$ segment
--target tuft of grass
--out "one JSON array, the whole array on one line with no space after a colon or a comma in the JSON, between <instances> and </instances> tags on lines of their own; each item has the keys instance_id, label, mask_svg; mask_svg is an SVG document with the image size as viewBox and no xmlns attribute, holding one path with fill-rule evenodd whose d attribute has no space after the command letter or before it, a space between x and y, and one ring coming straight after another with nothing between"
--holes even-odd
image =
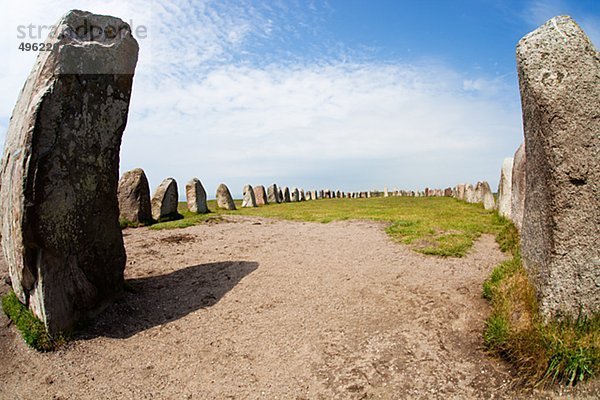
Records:
<instances>
[{"instance_id":1,"label":"tuft of grass","mask_svg":"<svg viewBox=\"0 0 600 400\"><path fill-rule=\"evenodd\" d=\"M522 264L520 253L520 239L517 231L513 224L505 220L504 225L498 232L497 241L502 250L512 255L510 259L497 266L483 286L483 296L491 302L492 312L486 323L484 341L491 351L503 357L513 364L519 373L528 384L534 385L565 384L571 386L597 375L600 365L600 314L589 317L581 316L575 320L564 319L544 322L539 315L535 291Z\"/></svg>"},{"instance_id":2,"label":"tuft of grass","mask_svg":"<svg viewBox=\"0 0 600 400\"><path fill-rule=\"evenodd\" d=\"M13 291L2 297L2 307L5 313L8 317L17 327L26 343L37 351L46 352L55 350L64 344L67 340L66 336L60 335L53 337L48 333L43 323L28 309L19 301Z\"/></svg>"},{"instance_id":3,"label":"tuft of grass","mask_svg":"<svg viewBox=\"0 0 600 400\"><path fill-rule=\"evenodd\" d=\"M178 211L179 218L172 220L157 223L150 226L150 229L156 230L173 229L180 229L189 227L204 223L217 223L223 221L222 215L214 213L201 214L185 211L181 205L186 203L180 203L179 212Z\"/></svg>"}]
</instances>

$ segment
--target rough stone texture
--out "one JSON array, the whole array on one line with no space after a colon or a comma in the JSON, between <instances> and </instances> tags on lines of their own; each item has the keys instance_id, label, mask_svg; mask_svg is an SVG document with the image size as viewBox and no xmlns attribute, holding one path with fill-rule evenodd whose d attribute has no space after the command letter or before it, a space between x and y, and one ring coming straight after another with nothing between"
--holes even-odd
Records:
<instances>
[{"instance_id":1,"label":"rough stone texture","mask_svg":"<svg viewBox=\"0 0 600 400\"><path fill-rule=\"evenodd\" d=\"M465 200L465 192L466 184L458 184L455 189L455 197L459 200Z\"/></svg>"},{"instance_id":2,"label":"rough stone texture","mask_svg":"<svg viewBox=\"0 0 600 400\"><path fill-rule=\"evenodd\" d=\"M178 187L176 181L172 178L167 178L162 181L155 191L151 201L152 211L152 217L156 220L167 218L176 214L178 206Z\"/></svg>"},{"instance_id":3,"label":"rough stone texture","mask_svg":"<svg viewBox=\"0 0 600 400\"><path fill-rule=\"evenodd\" d=\"M129 221L135 223L147 223L152 220L150 198L150 191L148 181L144 172L140 167L133 170L125 172L119 181L117 193L119 205L119 219Z\"/></svg>"},{"instance_id":4,"label":"rough stone texture","mask_svg":"<svg viewBox=\"0 0 600 400\"><path fill-rule=\"evenodd\" d=\"M245 185L243 189L242 208L250 208L255 207L257 206L255 197L254 190L251 185Z\"/></svg>"},{"instance_id":5,"label":"rough stone texture","mask_svg":"<svg viewBox=\"0 0 600 400\"><path fill-rule=\"evenodd\" d=\"M310 201L313 200L312 197L312 193L311 191L307 191L305 195L305 197L306 201Z\"/></svg>"},{"instance_id":6,"label":"rough stone texture","mask_svg":"<svg viewBox=\"0 0 600 400\"><path fill-rule=\"evenodd\" d=\"M186 196L188 209L190 212L197 213L201 214L208 213L207 200L206 192L200 180L196 178L192 178L186 185Z\"/></svg>"},{"instance_id":7,"label":"rough stone texture","mask_svg":"<svg viewBox=\"0 0 600 400\"><path fill-rule=\"evenodd\" d=\"M306 201L306 198L305 193L303 189L300 189L299 194L299 200L302 201Z\"/></svg>"},{"instance_id":8,"label":"rough stone texture","mask_svg":"<svg viewBox=\"0 0 600 400\"><path fill-rule=\"evenodd\" d=\"M269 203L265 189L265 187L261 185L254 187L254 194L257 206L265 205Z\"/></svg>"},{"instance_id":9,"label":"rough stone texture","mask_svg":"<svg viewBox=\"0 0 600 400\"><path fill-rule=\"evenodd\" d=\"M312 198L313 200L317 200L319 199L318 192L315 190L313 190L312 193Z\"/></svg>"},{"instance_id":10,"label":"rough stone texture","mask_svg":"<svg viewBox=\"0 0 600 400\"><path fill-rule=\"evenodd\" d=\"M225 184L220 184L217 189L216 193L217 207L221 209L230 210L236 210L236 207L230 192L228 188Z\"/></svg>"},{"instance_id":11,"label":"rough stone texture","mask_svg":"<svg viewBox=\"0 0 600 400\"><path fill-rule=\"evenodd\" d=\"M267 194L268 202L271 203L280 203L279 196L279 190L276 184L273 184L268 187Z\"/></svg>"},{"instance_id":12,"label":"rough stone texture","mask_svg":"<svg viewBox=\"0 0 600 400\"><path fill-rule=\"evenodd\" d=\"M284 187L282 191L282 194L283 202L287 203L291 202L291 198L290 191L288 187Z\"/></svg>"},{"instance_id":13,"label":"rough stone texture","mask_svg":"<svg viewBox=\"0 0 600 400\"><path fill-rule=\"evenodd\" d=\"M513 162L513 158L505 158L503 161L500 177L498 189L498 202L497 204L498 212L500 215L510 219L511 218L512 174Z\"/></svg>"},{"instance_id":14,"label":"rough stone texture","mask_svg":"<svg viewBox=\"0 0 600 400\"><path fill-rule=\"evenodd\" d=\"M117 18L71 10L55 25L47 42L52 45L53 51L41 51L18 99L9 125L2 162L2 177L0 199L2 210L2 244L14 291L21 302L27 305L51 333L71 329L81 315L96 311L123 291L123 274L126 258L119 222L117 191L119 176L119 152L122 135L126 125L132 84L138 53L138 46L127 24ZM103 27L109 25L123 28L122 34L112 38L101 35L77 34L74 28L83 24L86 19L96 26Z\"/></svg>"},{"instance_id":15,"label":"rough stone texture","mask_svg":"<svg viewBox=\"0 0 600 400\"><path fill-rule=\"evenodd\" d=\"M278 201L279 203L283 203L284 201L284 195L282 187L278 188L278 192L277 193L278 197Z\"/></svg>"},{"instance_id":16,"label":"rough stone texture","mask_svg":"<svg viewBox=\"0 0 600 400\"><path fill-rule=\"evenodd\" d=\"M475 203L475 192L474 188L472 184L466 184L465 187L465 201L469 203Z\"/></svg>"},{"instance_id":17,"label":"rough stone texture","mask_svg":"<svg viewBox=\"0 0 600 400\"><path fill-rule=\"evenodd\" d=\"M483 203L484 209L489 210L493 210L495 207L495 202L493 194L489 185L487 181L477 182L474 193L474 203Z\"/></svg>"},{"instance_id":18,"label":"rough stone texture","mask_svg":"<svg viewBox=\"0 0 600 400\"><path fill-rule=\"evenodd\" d=\"M291 195L291 201L294 202L299 202L300 200L300 194L298 189L297 188L293 188L290 193Z\"/></svg>"},{"instance_id":19,"label":"rough stone texture","mask_svg":"<svg viewBox=\"0 0 600 400\"><path fill-rule=\"evenodd\" d=\"M547 318L568 316L576 318L581 311L585 315L598 311L600 304L600 138L600 56L587 36L570 17L560 16L554 18L522 39L517 46L517 61L523 113L526 159L526 197L522 228L522 255L525 266L536 288L541 314Z\"/></svg>"},{"instance_id":20,"label":"rough stone texture","mask_svg":"<svg viewBox=\"0 0 600 400\"><path fill-rule=\"evenodd\" d=\"M523 213L525 205L526 185L526 173L525 169L526 161L525 147L523 142L514 155L513 160L511 194L511 219L520 232L522 228Z\"/></svg>"}]
</instances>

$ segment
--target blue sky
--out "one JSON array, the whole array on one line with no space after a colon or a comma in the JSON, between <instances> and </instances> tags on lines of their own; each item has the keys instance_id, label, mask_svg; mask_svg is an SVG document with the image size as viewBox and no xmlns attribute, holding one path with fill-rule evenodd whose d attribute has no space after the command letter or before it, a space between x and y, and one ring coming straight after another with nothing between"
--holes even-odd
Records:
<instances>
[{"instance_id":1,"label":"blue sky","mask_svg":"<svg viewBox=\"0 0 600 400\"><path fill-rule=\"evenodd\" d=\"M0 51L7 61L0 66L0 139L2 143L14 103L34 61L34 55L18 51L17 25L50 25L69 9L77 8L120 17L149 30L147 38L138 38L140 51L129 120L122 144L121 170L144 167L153 188L170 175L178 180L182 197L185 181L198 176L210 195L222 181L238 196L244 184L278 184L308 189L325 187L350 191L388 187L410 189L448 186L485 179L495 188L504 156L510 158L523 138L514 48L519 39L554 15L571 14L597 45L600 41L600 1L548 0L374 1L249 1L41 0L22 2L0 0L4 15L0 16Z\"/></svg>"}]
</instances>

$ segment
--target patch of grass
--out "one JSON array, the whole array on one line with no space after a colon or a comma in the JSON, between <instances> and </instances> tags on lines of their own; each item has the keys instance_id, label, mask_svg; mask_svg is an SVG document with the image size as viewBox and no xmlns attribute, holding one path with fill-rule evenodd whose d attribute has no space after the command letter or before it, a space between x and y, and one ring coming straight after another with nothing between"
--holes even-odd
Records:
<instances>
[{"instance_id":1,"label":"patch of grass","mask_svg":"<svg viewBox=\"0 0 600 400\"><path fill-rule=\"evenodd\" d=\"M177 219L160 222L154 224L149 228L154 230L177 229L185 228L204 223L212 222L214 223L222 221L222 217L220 214L212 213L203 214L193 213L185 210L185 203L180 203L177 215L179 216Z\"/></svg>"},{"instance_id":2,"label":"patch of grass","mask_svg":"<svg viewBox=\"0 0 600 400\"><path fill-rule=\"evenodd\" d=\"M121 229L132 228L136 228L144 226L149 226L155 223L157 221L152 220L143 222L136 222L130 221L126 219L120 219L119 222Z\"/></svg>"},{"instance_id":3,"label":"patch of grass","mask_svg":"<svg viewBox=\"0 0 600 400\"><path fill-rule=\"evenodd\" d=\"M594 315L588 318L580 317L574 321L566 319L559 321L555 320L544 322L539 313L534 289L529 280L520 258L520 240L516 228L506 220L505 225L498 233L497 240L501 248L512 255L510 259L497 266L483 286L483 296L491 301L492 311L487 321L484 339L489 349L503 357L513 364L526 382L532 385L544 385L558 383L574 385L596 375L600 366L600 315Z\"/></svg>"},{"instance_id":4,"label":"patch of grass","mask_svg":"<svg viewBox=\"0 0 600 400\"><path fill-rule=\"evenodd\" d=\"M39 351L46 352L55 350L66 342L66 337L62 335L53 338L47 331L43 323L28 309L18 300L13 291L2 297L2 307L5 313L16 326L26 343L33 348Z\"/></svg>"}]
</instances>

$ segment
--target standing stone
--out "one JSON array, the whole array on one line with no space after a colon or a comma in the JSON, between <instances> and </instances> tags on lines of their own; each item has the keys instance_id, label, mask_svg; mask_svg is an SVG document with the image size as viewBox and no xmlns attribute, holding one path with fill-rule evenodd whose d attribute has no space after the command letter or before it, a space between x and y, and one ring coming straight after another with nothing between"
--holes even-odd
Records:
<instances>
[{"instance_id":1,"label":"standing stone","mask_svg":"<svg viewBox=\"0 0 600 400\"><path fill-rule=\"evenodd\" d=\"M217 189L216 193L217 207L221 209L230 210L236 210L236 207L230 192L228 188L225 184L220 184Z\"/></svg>"},{"instance_id":2,"label":"standing stone","mask_svg":"<svg viewBox=\"0 0 600 400\"><path fill-rule=\"evenodd\" d=\"M343 197L341 195L341 191L338 190L336 193L336 198L339 198Z\"/></svg>"},{"instance_id":3,"label":"standing stone","mask_svg":"<svg viewBox=\"0 0 600 400\"><path fill-rule=\"evenodd\" d=\"M444 197L453 197L453 192L452 188L446 188L443 193Z\"/></svg>"},{"instance_id":4,"label":"standing stone","mask_svg":"<svg viewBox=\"0 0 600 400\"><path fill-rule=\"evenodd\" d=\"M283 202L287 203L291 202L291 198L290 191L288 187L284 187L282 193L283 198Z\"/></svg>"},{"instance_id":5,"label":"standing stone","mask_svg":"<svg viewBox=\"0 0 600 400\"><path fill-rule=\"evenodd\" d=\"M303 189L300 189L299 196L299 200L302 201L306 201L306 198L305 193Z\"/></svg>"},{"instance_id":6,"label":"standing stone","mask_svg":"<svg viewBox=\"0 0 600 400\"><path fill-rule=\"evenodd\" d=\"M460 200L464 201L466 200L465 195L466 184L458 184L456 188L456 198Z\"/></svg>"},{"instance_id":7,"label":"standing stone","mask_svg":"<svg viewBox=\"0 0 600 400\"><path fill-rule=\"evenodd\" d=\"M312 193L312 198L313 200L317 200L319 199L318 194L319 193L315 190L313 190Z\"/></svg>"},{"instance_id":8,"label":"standing stone","mask_svg":"<svg viewBox=\"0 0 600 400\"><path fill-rule=\"evenodd\" d=\"M280 203L279 196L279 190L276 184L273 184L268 187L268 192L267 190L268 196L268 202L271 203Z\"/></svg>"},{"instance_id":9,"label":"standing stone","mask_svg":"<svg viewBox=\"0 0 600 400\"><path fill-rule=\"evenodd\" d=\"M119 182L117 191L119 206L119 220L124 221L141 224L150 223L152 219L150 199L150 191L148 181L144 172L140 167L124 173Z\"/></svg>"},{"instance_id":10,"label":"standing stone","mask_svg":"<svg viewBox=\"0 0 600 400\"><path fill-rule=\"evenodd\" d=\"M523 142L515 153L513 159L511 193L511 218L520 233L522 227L523 214L525 205L526 183L526 170L525 172L526 159L524 143Z\"/></svg>"},{"instance_id":11,"label":"standing stone","mask_svg":"<svg viewBox=\"0 0 600 400\"><path fill-rule=\"evenodd\" d=\"M386 185L384 188L384 197L389 197L388 187Z\"/></svg>"},{"instance_id":12,"label":"standing stone","mask_svg":"<svg viewBox=\"0 0 600 400\"><path fill-rule=\"evenodd\" d=\"M117 194L121 137L126 125L133 78L138 55L138 44L132 36L130 27L118 18L96 15L81 11L70 11L54 25L47 41L53 50L39 52L36 62L21 92L10 120L2 162L0 201L2 209L2 245L15 295L40 319L51 334L72 329L79 317L99 310L122 292L126 257L119 221L119 208ZM86 22L101 28L116 27L122 33L114 38L103 34L91 36L90 32L75 31Z\"/></svg>"},{"instance_id":13,"label":"standing stone","mask_svg":"<svg viewBox=\"0 0 600 400\"><path fill-rule=\"evenodd\" d=\"M517 62L522 103L526 158L526 197L522 228L522 255L524 264L536 289L541 315L546 318L579 317L600 311L600 106L600 56L592 43L581 29L570 17L559 15L522 39L517 46Z\"/></svg>"},{"instance_id":14,"label":"standing stone","mask_svg":"<svg viewBox=\"0 0 600 400\"><path fill-rule=\"evenodd\" d=\"M278 201L279 203L283 203L285 202L283 190L280 186L280 188L278 188Z\"/></svg>"},{"instance_id":15,"label":"standing stone","mask_svg":"<svg viewBox=\"0 0 600 400\"><path fill-rule=\"evenodd\" d=\"M186 184L186 195L188 210L193 213L197 213L202 214L208 213L207 200L206 192L200 180L195 177Z\"/></svg>"},{"instance_id":16,"label":"standing stone","mask_svg":"<svg viewBox=\"0 0 600 400\"><path fill-rule=\"evenodd\" d=\"M257 207L254 191L254 190L251 185L245 185L243 189L242 209L243 208L248 208Z\"/></svg>"},{"instance_id":17,"label":"standing stone","mask_svg":"<svg viewBox=\"0 0 600 400\"><path fill-rule=\"evenodd\" d=\"M474 200L475 203L483 203L484 209L489 210L493 210L495 207L495 201L488 182L484 181L482 182L477 182L475 189Z\"/></svg>"},{"instance_id":18,"label":"standing stone","mask_svg":"<svg viewBox=\"0 0 600 400\"><path fill-rule=\"evenodd\" d=\"M465 201L468 203L475 203L475 192L472 184L466 184L465 187Z\"/></svg>"},{"instance_id":19,"label":"standing stone","mask_svg":"<svg viewBox=\"0 0 600 400\"><path fill-rule=\"evenodd\" d=\"M306 200L308 201L312 200L312 193L311 191L307 191L305 195Z\"/></svg>"},{"instance_id":20,"label":"standing stone","mask_svg":"<svg viewBox=\"0 0 600 400\"><path fill-rule=\"evenodd\" d=\"M500 178L498 190L498 213L502 216L511 219L511 206L512 178L513 158L504 158Z\"/></svg>"},{"instance_id":21,"label":"standing stone","mask_svg":"<svg viewBox=\"0 0 600 400\"><path fill-rule=\"evenodd\" d=\"M172 178L167 178L161 182L161 184L156 189L151 201L153 219L158 221L170 218L177 214L178 204L178 187L176 181Z\"/></svg>"},{"instance_id":22,"label":"standing stone","mask_svg":"<svg viewBox=\"0 0 600 400\"><path fill-rule=\"evenodd\" d=\"M254 187L254 194L256 202L256 205L259 206L268 204L267 193L266 195L265 187L261 185L259 186Z\"/></svg>"},{"instance_id":23,"label":"standing stone","mask_svg":"<svg viewBox=\"0 0 600 400\"><path fill-rule=\"evenodd\" d=\"M300 200L300 196L299 191L297 188L293 188L291 192L291 201L294 202L299 202Z\"/></svg>"}]
</instances>

